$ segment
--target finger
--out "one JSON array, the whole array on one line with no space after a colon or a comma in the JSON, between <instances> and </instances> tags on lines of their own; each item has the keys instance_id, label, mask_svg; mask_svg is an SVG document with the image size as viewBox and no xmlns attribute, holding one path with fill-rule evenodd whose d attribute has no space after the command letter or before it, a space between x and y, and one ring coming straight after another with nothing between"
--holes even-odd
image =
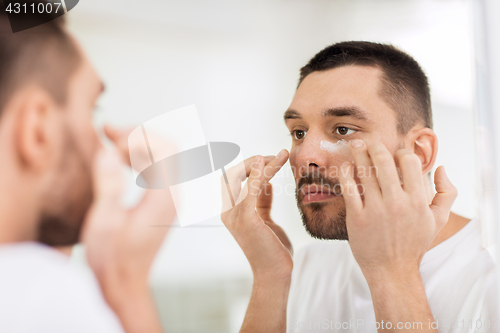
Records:
<instances>
[{"instance_id":1,"label":"finger","mask_svg":"<svg viewBox=\"0 0 500 333\"><path fill-rule=\"evenodd\" d=\"M401 194L402 193L402 189L396 167L394 158L384 145L378 142L371 145L368 149L368 153L375 168L375 172L377 176L379 186L383 197L392 198Z\"/></svg>"},{"instance_id":2,"label":"finger","mask_svg":"<svg viewBox=\"0 0 500 333\"><path fill-rule=\"evenodd\" d=\"M370 157L365 143L361 140L355 140L351 142L351 150L353 157L355 165L355 176L359 179L367 194L366 196L366 200L371 200L375 198L381 198L381 195L376 173Z\"/></svg>"},{"instance_id":3,"label":"finger","mask_svg":"<svg viewBox=\"0 0 500 333\"><path fill-rule=\"evenodd\" d=\"M275 176L277 172L281 169L288 159L289 155L288 150L284 149L280 151L280 152L277 156L267 163L267 164L264 170L264 182L267 182Z\"/></svg>"},{"instance_id":4,"label":"finger","mask_svg":"<svg viewBox=\"0 0 500 333\"><path fill-rule=\"evenodd\" d=\"M273 193L272 184L270 183L265 183L258 197L256 207L258 215L264 220L269 220L270 218L270 213L272 205L273 197Z\"/></svg>"},{"instance_id":5,"label":"finger","mask_svg":"<svg viewBox=\"0 0 500 333\"><path fill-rule=\"evenodd\" d=\"M264 219L270 219L270 212L272 201L272 185L268 182L281 168L285 164L288 159L289 154L287 150L283 149L277 156L267 163L263 171L263 178L262 183L264 184L261 192L257 200L257 211L260 216ZM240 202L246 197L246 192L242 192L238 201ZM251 186L250 181L245 186L244 190L248 190L248 186Z\"/></svg>"},{"instance_id":6,"label":"finger","mask_svg":"<svg viewBox=\"0 0 500 333\"><path fill-rule=\"evenodd\" d=\"M134 213L142 215L140 220L144 221L151 226L155 225L162 226L170 226L174 220L176 215L176 209L167 179L165 178L165 189L150 189L146 191L140 202L134 209ZM163 161L161 166L165 167Z\"/></svg>"},{"instance_id":7,"label":"finger","mask_svg":"<svg viewBox=\"0 0 500 333\"><path fill-rule=\"evenodd\" d=\"M342 195L345 201L347 215L354 215L360 212L363 208L363 204L358 188L358 186L353 177L353 166L348 162L344 162L341 166L341 172L339 178L340 183L342 187Z\"/></svg>"},{"instance_id":8,"label":"finger","mask_svg":"<svg viewBox=\"0 0 500 333\"><path fill-rule=\"evenodd\" d=\"M242 193L241 187L241 183L249 176L253 165L256 161L259 156L253 156L238 164L226 170L225 175L221 175L221 185L223 200L223 211L226 211L232 207L232 203L228 194L227 187L231 188L232 198L239 198L235 201L241 202L240 197ZM264 163L268 163L276 157L272 156L265 156L264 159Z\"/></svg>"},{"instance_id":9,"label":"finger","mask_svg":"<svg viewBox=\"0 0 500 333\"><path fill-rule=\"evenodd\" d=\"M123 186L120 168L121 168L120 159L117 153L110 149L101 149L97 154L93 164L92 174L93 196L94 196L92 205L88 213L81 235L81 240L85 243L97 241L97 244L102 244L97 240L101 239L105 242L111 242L110 238L114 233L119 222L121 214L125 212L120 203Z\"/></svg>"},{"instance_id":10,"label":"finger","mask_svg":"<svg viewBox=\"0 0 500 333\"><path fill-rule=\"evenodd\" d=\"M95 201L101 205L114 209L120 205L121 196L123 189L123 181L121 171L121 166L120 159L116 151L109 149L103 149L98 152L94 165L93 172L93 184Z\"/></svg>"},{"instance_id":11,"label":"finger","mask_svg":"<svg viewBox=\"0 0 500 333\"><path fill-rule=\"evenodd\" d=\"M124 140L126 144L126 142L127 138L131 132L132 132L133 128L119 128L109 125L105 125L104 128L104 132L108 138L109 139L114 142L120 140Z\"/></svg>"},{"instance_id":12,"label":"finger","mask_svg":"<svg viewBox=\"0 0 500 333\"><path fill-rule=\"evenodd\" d=\"M130 165L129 147L128 142L128 138L133 129L128 128L126 129L120 129L107 125L104 128L104 132L108 139L113 142L114 145L124 161L126 163Z\"/></svg>"},{"instance_id":13,"label":"finger","mask_svg":"<svg viewBox=\"0 0 500 333\"><path fill-rule=\"evenodd\" d=\"M93 201L85 220L81 235L81 241L87 244L90 242L96 242L100 244L111 241L109 237L113 234L118 222L119 217L124 211L120 204L121 197L123 186L120 170L121 167L119 155L114 151L102 148L97 154L92 167L92 179ZM98 242L103 239L103 243Z\"/></svg>"},{"instance_id":14,"label":"finger","mask_svg":"<svg viewBox=\"0 0 500 333\"><path fill-rule=\"evenodd\" d=\"M253 164L257 161L258 158L263 156L258 155L248 158L239 164L241 166L234 166L225 171L231 183L234 179L240 182L240 183L244 181L249 176L252 169ZM265 162L263 163L267 164L276 157L271 155L263 157Z\"/></svg>"},{"instance_id":15,"label":"finger","mask_svg":"<svg viewBox=\"0 0 500 333\"><path fill-rule=\"evenodd\" d=\"M249 184L248 181L242 189L235 204L236 207L239 204L247 197L248 193Z\"/></svg>"},{"instance_id":16,"label":"finger","mask_svg":"<svg viewBox=\"0 0 500 333\"><path fill-rule=\"evenodd\" d=\"M416 154L406 149L401 149L396 152L395 156L395 160L400 169L401 175L401 179L403 184L403 188L405 192L415 195L422 195L424 192L424 184L422 174L422 165L420 160Z\"/></svg>"},{"instance_id":17,"label":"finger","mask_svg":"<svg viewBox=\"0 0 500 333\"><path fill-rule=\"evenodd\" d=\"M264 159L260 156L258 156L257 160L254 164L251 172L248 178L247 184L248 186L248 193L247 198L243 201L255 209L256 205L257 198L263 185L263 181L264 175L263 171L264 169Z\"/></svg>"},{"instance_id":18,"label":"finger","mask_svg":"<svg viewBox=\"0 0 500 333\"><path fill-rule=\"evenodd\" d=\"M448 219L451 208L456 198L458 193L456 187L452 184L447 175L442 165L436 169L434 176L434 180L436 192L437 192L430 206L435 216L436 222L438 223L437 227L440 229L445 225Z\"/></svg>"},{"instance_id":19,"label":"finger","mask_svg":"<svg viewBox=\"0 0 500 333\"><path fill-rule=\"evenodd\" d=\"M247 181L244 186L239 193L237 199L235 203L235 206L237 206L242 202L243 202L246 197L247 197L249 190L249 181ZM224 199L224 194L223 197ZM224 209L224 204L223 207ZM255 162L254 163L255 165ZM226 205L227 207L227 204Z\"/></svg>"}]
</instances>

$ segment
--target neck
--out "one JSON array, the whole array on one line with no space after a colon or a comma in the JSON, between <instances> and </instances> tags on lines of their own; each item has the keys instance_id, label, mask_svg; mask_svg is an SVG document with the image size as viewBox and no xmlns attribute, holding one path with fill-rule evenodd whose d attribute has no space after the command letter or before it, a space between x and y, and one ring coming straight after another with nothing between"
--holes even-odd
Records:
<instances>
[{"instance_id":1,"label":"neck","mask_svg":"<svg viewBox=\"0 0 500 333\"><path fill-rule=\"evenodd\" d=\"M37 232L36 228L37 220L37 214L36 210L37 204L34 200L34 193L33 189L22 181L14 182L19 179L6 177L0 180L0 244L27 241L32 241L36 239Z\"/></svg>"}]
</instances>

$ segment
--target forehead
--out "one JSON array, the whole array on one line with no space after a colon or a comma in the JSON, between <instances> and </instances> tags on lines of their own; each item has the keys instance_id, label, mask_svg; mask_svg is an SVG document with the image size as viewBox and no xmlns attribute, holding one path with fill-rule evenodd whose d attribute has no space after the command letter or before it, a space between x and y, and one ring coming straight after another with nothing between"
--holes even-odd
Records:
<instances>
[{"instance_id":1,"label":"forehead","mask_svg":"<svg viewBox=\"0 0 500 333\"><path fill-rule=\"evenodd\" d=\"M289 109L298 111L305 116L319 116L324 110L332 108L355 107L365 111L371 119L375 119L382 115L387 117L387 113L392 113L389 107L382 98L379 93L382 84L380 79L382 74L381 70L375 67L361 66L345 66L324 71L314 72L308 75L302 82L297 90Z\"/></svg>"},{"instance_id":2,"label":"forehead","mask_svg":"<svg viewBox=\"0 0 500 333\"><path fill-rule=\"evenodd\" d=\"M93 95L102 93L103 87L102 82L98 74L86 55L83 51L79 44L75 41L78 51L80 59L80 63L78 67L73 76L73 85L74 89L79 91L79 95L80 94L87 92Z\"/></svg>"},{"instance_id":3,"label":"forehead","mask_svg":"<svg viewBox=\"0 0 500 333\"><path fill-rule=\"evenodd\" d=\"M80 75L84 77L91 82L95 83L96 82L100 82L100 79L98 74L85 53L81 47L77 43L79 52L80 60Z\"/></svg>"}]
</instances>

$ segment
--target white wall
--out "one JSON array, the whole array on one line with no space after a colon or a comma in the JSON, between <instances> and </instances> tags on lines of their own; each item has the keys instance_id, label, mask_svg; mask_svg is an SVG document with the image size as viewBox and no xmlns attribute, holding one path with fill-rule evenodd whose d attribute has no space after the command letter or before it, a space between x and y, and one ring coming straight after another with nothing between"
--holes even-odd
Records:
<instances>
[{"instance_id":1,"label":"white wall","mask_svg":"<svg viewBox=\"0 0 500 333\"><path fill-rule=\"evenodd\" d=\"M140 2L129 0L84 0L69 15L71 29L81 42L106 83L107 91L101 102L103 112L97 116L97 123L107 122L117 125L137 125L159 114L190 104L197 104L207 140L236 142L247 157L256 154L276 154L281 148L290 148L290 138L281 118L293 96L299 69L321 48L338 41L360 39L392 43L411 53L421 64L429 76L433 95L435 129L440 139L438 165L443 163L460 193L453 210L469 217L476 216L476 186L471 82L471 54L468 6L464 1L359 1L279 0L213 1L191 0L179 1L145 0ZM242 253L224 228L176 228L171 233L158 259L153 278L157 290L169 290L158 296L163 309L165 322L170 322L175 332L195 332L198 327L185 317L175 325L174 311L188 311L202 302L195 297L180 306L176 300L187 297L179 291L197 287L201 290L225 290L225 294L236 294L232 290L247 291L251 272ZM303 229L293 196L282 195L275 198L273 214L275 220L285 228L297 250L311 241ZM208 322L212 323L214 333L238 326L247 293L238 298L220 301L221 293L203 294L216 303L226 314L220 322L196 319L209 333ZM288 169L275 181L281 185L294 186ZM226 309L234 305L233 313Z\"/></svg>"}]
</instances>

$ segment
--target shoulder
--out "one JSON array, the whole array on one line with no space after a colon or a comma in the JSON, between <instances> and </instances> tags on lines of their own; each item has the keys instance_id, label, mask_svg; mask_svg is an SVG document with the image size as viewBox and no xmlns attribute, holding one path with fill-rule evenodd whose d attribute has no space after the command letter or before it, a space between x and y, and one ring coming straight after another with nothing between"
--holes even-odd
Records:
<instances>
[{"instance_id":1,"label":"shoulder","mask_svg":"<svg viewBox=\"0 0 500 333\"><path fill-rule=\"evenodd\" d=\"M436 318L444 322L454 322L458 313L464 320L474 321L486 318L497 318L496 312L499 305L497 294L498 290L498 268L489 251L482 246L481 241L480 225L478 220L472 220L451 237L431 249L425 254L420 267L420 272L424 283L430 306Z\"/></svg>"},{"instance_id":2,"label":"shoulder","mask_svg":"<svg viewBox=\"0 0 500 333\"><path fill-rule=\"evenodd\" d=\"M481 241L481 230L479 221L476 219L469 222L451 237L427 251L422 260L421 265L421 274L433 276L437 273L442 273L444 268L450 274L466 277L483 277L490 274L496 274L496 265L489 251L482 246Z\"/></svg>"},{"instance_id":3,"label":"shoulder","mask_svg":"<svg viewBox=\"0 0 500 333\"><path fill-rule=\"evenodd\" d=\"M122 332L121 328L117 319L105 302L95 281L90 273L69 263L69 258L46 246L34 243L25 243L5 246L0 246L0 266L2 270L0 277L0 331L19 332L28 332L32 331L43 332L83 332L87 331L100 332Z\"/></svg>"}]
</instances>

